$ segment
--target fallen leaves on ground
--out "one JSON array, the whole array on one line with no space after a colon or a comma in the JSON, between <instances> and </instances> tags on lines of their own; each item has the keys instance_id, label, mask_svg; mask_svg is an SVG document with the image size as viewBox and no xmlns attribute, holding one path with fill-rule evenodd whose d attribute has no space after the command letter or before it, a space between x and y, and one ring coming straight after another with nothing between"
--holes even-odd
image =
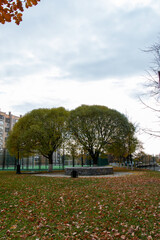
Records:
<instances>
[{"instance_id":1,"label":"fallen leaves on ground","mask_svg":"<svg viewBox=\"0 0 160 240\"><path fill-rule=\"evenodd\" d=\"M149 240L156 239L160 239L160 235L159 231L160 225L160 173L152 172L142 173L137 175L133 175L114 178L50 178L27 175L17 175L12 172L0 172L0 239L37 239L41 240L50 239L90 239L94 240L99 239L135 239L145 239Z\"/></svg>"}]
</instances>

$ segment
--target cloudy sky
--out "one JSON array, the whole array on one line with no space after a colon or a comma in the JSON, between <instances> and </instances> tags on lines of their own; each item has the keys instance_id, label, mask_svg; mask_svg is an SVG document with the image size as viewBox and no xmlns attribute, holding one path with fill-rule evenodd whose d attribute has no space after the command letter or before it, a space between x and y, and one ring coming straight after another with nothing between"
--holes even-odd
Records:
<instances>
[{"instance_id":1,"label":"cloudy sky","mask_svg":"<svg viewBox=\"0 0 160 240\"><path fill-rule=\"evenodd\" d=\"M10 111L16 115L23 114L35 108L45 107L49 108L63 106L68 109L73 109L82 104L95 104L104 105L117 110L127 115L131 121L143 128L153 128L153 124L157 129L158 119L156 115L139 102L139 98L147 91L144 86L146 79L146 72L150 67L152 63L152 56L142 51L156 42L160 32L160 5L159 0L135 0L133 1L123 0L42 0L37 6L25 10L23 17L23 22L18 26L14 23L7 23L4 25L0 25L0 105L1 111L6 112ZM142 133L139 135L139 139L144 142L144 147L146 152L156 154L160 153L160 139L156 139Z\"/></svg>"}]
</instances>

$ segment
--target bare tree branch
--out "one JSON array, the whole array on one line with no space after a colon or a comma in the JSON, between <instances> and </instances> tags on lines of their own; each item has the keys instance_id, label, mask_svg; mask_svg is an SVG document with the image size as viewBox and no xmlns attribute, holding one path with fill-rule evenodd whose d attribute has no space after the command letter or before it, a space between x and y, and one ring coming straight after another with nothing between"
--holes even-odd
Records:
<instances>
[{"instance_id":1,"label":"bare tree branch","mask_svg":"<svg viewBox=\"0 0 160 240\"><path fill-rule=\"evenodd\" d=\"M147 108L148 108L156 112L160 112L160 109L156 109L148 105L139 97L140 102Z\"/></svg>"}]
</instances>

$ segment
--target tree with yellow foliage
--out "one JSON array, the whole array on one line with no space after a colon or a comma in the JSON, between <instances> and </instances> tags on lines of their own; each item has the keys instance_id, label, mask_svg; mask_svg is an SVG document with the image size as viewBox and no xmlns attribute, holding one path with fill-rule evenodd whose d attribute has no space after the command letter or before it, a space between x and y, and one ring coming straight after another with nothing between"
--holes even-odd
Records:
<instances>
[{"instance_id":1,"label":"tree with yellow foliage","mask_svg":"<svg viewBox=\"0 0 160 240\"><path fill-rule=\"evenodd\" d=\"M37 5L40 0L0 0L0 23L4 24L6 22L11 22L13 19L18 26L22 20L22 14L24 10L24 8L28 8L34 6L32 5Z\"/></svg>"}]
</instances>

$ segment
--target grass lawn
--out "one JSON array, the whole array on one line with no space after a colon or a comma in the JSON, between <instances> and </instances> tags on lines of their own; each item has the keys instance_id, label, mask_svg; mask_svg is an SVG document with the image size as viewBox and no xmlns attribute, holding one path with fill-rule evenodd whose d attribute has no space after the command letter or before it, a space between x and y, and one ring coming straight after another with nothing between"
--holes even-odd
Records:
<instances>
[{"instance_id":1,"label":"grass lawn","mask_svg":"<svg viewBox=\"0 0 160 240\"><path fill-rule=\"evenodd\" d=\"M114 178L56 178L42 177L24 174L16 175L15 172L0 172L0 239L35 239L39 240L46 239L79 239L83 240L88 239L94 240L99 239L107 240L108 239L145 239L149 240L153 239L157 240L160 239L160 172L143 172L138 172L138 174Z\"/></svg>"}]
</instances>

